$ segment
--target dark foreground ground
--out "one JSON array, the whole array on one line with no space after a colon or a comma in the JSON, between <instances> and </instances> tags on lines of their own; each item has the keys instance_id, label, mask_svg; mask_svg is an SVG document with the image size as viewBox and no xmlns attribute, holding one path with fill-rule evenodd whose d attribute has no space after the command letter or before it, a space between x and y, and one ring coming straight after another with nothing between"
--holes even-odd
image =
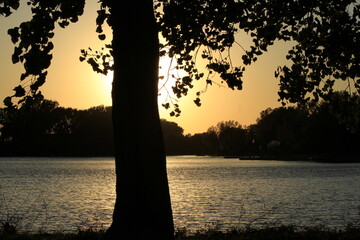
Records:
<instances>
[{"instance_id":1,"label":"dark foreground ground","mask_svg":"<svg viewBox=\"0 0 360 240\"><path fill-rule=\"evenodd\" d=\"M217 229L212 229L202 230L192 233L188 232L185 230L178 230L175 239L178 240L360 240L360 226L348 225L347 227L341 230L337 229L329 229L321 226L315 227L307 227L297 228L290 226L271 227L260 229L249 228L237 230L221 231ZM96 231L89 229L87 230L80 230L75 233L66 233L38 234L0 233L0 240L102 240L105 232L101 230Z\"/></svg>"}]
</instances>

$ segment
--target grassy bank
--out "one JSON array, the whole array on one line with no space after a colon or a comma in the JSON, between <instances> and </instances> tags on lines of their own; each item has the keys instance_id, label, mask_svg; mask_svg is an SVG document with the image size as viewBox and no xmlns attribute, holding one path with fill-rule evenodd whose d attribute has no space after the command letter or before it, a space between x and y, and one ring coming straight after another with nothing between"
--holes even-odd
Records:
<instances>
[{"instance_id":1,"label":"grassy bank","mask_svg":"<svg viewBox=\"0 0 360 240\"><path fill-rule=\"evenodd\" d=\"M177 240L309 240L360 240L360 226L349 225L343 229L330 229L322 226L312 227L304 227L298 228L291 226L284 226L270 227L259 229L249 228L223 231L216 229L207 229L194 232L189 232L184 229L177 230L175 238ZM95 231L91 229L87 230L80 230L75 233L63 233L59 232L50 234L46 233L37 234L15 233L0 233L0 240L99 240L103 239L104 231L100 230Z\"/></svg>"}]
</instances>

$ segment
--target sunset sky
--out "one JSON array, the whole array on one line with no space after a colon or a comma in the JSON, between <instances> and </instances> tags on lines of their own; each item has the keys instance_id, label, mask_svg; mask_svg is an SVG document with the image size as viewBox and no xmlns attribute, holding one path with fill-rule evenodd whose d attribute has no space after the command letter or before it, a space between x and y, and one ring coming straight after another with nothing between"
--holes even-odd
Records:
<instances>
[{"instance_id":1,"label":"sunset sky","mask_svg":"<svg viewBox=\"0 0 360 240\"><path fill-rule=\"evenodd\" d=\"M261 111L269 107L273 108L281 106L277 100L278 82L274 76L274 72L278 66L286 64L285 55L291 44L279 42L269 49L268 53L261 56L257 62L246 70L242 91L233 91L225 87L212 86L202 97L202 106L197 108L193 101L197 91L205 87L205 82L198 82L188 96L178 100L182 111L181 116L177 118L169 116L169 112L160 107L161 117L178 123L188 133L192 134L206 131L210 126L215 125L220 121L235 120L244 125L254 124ZM97 38L95 20L98 6L96 1L88 1L84 14L76 24L72 24L65 29L57 28L53 42L55 46L53 57L46 84L41 89L45 98L58 101L61 106L82 109L100 105L111 105L111 76L107 77L94 73L89 65L79 61L80 50L89 47L100 49L103 43ZM12 65L11 58L14 47L7 32L8 28L18 26L20 22L30 19L29 9L24 3L20 10L8 18L1 17L0 26L0 37L1 41L0 50L0 70L1 74L0 89L1 106L3 106L2 101L5 97L13 94L12 89L19 84L19 78L23 68L21 64ZM242 53L240 48L233 51L233 61L240 63L240 56L234 53ZM241 38L237 40L246 47L247 36Z\"/></svg>"}]
</instances>

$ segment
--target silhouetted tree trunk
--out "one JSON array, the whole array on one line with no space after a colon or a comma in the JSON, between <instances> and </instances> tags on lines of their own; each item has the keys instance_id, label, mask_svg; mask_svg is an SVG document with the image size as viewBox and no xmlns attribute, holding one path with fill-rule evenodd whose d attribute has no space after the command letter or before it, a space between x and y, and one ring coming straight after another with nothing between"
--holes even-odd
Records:
<instances>
[{"instance_id":1,"label":"silhouetted tree trunk","mask_svg":"<svg viewBox=\"0 0 360 240\"><path fill-rule=\"evenodd\" d=\"M112 8L113 36L114 78L112 94L113 104L113 119L115 146L116 176L116 200L112 225L108 231L107 238L112 239L166 240L173 239L174 230L166 169L166 160L157 102L158 88L159 40L154 17L152 0L138 0L136 1L115 1Z\"/></svg>"}]
</instances>

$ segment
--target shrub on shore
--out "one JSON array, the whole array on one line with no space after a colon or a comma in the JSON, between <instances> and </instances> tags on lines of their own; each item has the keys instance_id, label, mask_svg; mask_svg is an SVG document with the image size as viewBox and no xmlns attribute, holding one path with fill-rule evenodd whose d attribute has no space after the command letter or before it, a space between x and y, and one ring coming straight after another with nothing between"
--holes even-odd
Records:
<instances>
[{"instance_id":1,"label":"shrub on shore","mask_svg":"<svg viewBox=\"0 0 360 240\"><path fill-rule=\"evenodd\" d=\"M227 230L220 230L216 228L212 228L201 230L194 232L190 232L185 229L180 229L176 231L175 240L360 240L360 225L349 225L343 229L331 229L323 226L309 227L280 226L275 226L258 229L256 228L250 228ZM3 240L99 240L103 239L105 231L103 230L97 230L89 229L87 230L79 230L74 233L62 233L60 232L51 234L47 233L36 234L16 233L0 233L0 239Z\"/></svg>"}]
</instances>

